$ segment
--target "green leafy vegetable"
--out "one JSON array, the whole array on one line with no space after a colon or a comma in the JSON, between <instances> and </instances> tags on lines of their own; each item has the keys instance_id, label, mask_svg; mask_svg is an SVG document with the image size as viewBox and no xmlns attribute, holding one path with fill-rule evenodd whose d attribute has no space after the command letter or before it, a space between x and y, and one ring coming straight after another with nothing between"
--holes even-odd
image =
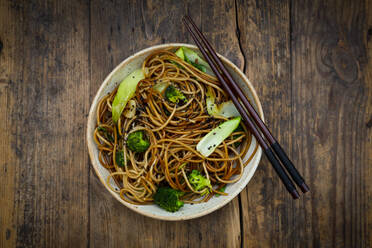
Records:
<instances>
[{"instance_id":1,"label":"green leafy vegetable","mask_svg":"<svg viewBox=\"0 0 372 248\"><path fill-rule=\"evenodd\" d=\"M232 119L224 122L217 127L212 130L201 139L197 145L196 148L203 156L207 157L214 152L214 151L226 138L230 136L233 131L237 128L241 120L241 117L236 117Z\"/></svg>"},{"instance_id":2,"label":"green leafy vegetable","mask_svg":"<svg viewBox=\"0 0 372 248\"><path fill-rule=\"evenodd\" d=\"M175 55L182 59L183 60L185 60L183 49L181 46L175 53ZM171 60L170 62L175 65L179 68L183 69L183 66L182 66L178 63L174 61Z\"/></svg>"},{"instance_id":3,"label":"green leafy vegetable","mask_svg":"<svg viewBox=\"0 0 372 248\"><path fill-rule=\"evenodd\" d=\"M175 56L176 55L183 60L185 60L184 51L183 52L183 47L181 47L175 52Z\"/></svg>"},{"instance_id":4,"label":"green leafy vegetable","mask_svg":"<svg viewBox=\"0 0 372 248\"><path fill-rule=\"evenodd\" d=\"M207 70L206 66L199 64L198 64L187 59L186 62L190 63L192 65L198 69L199 70L203 72L207 72Z\"/></svg>"},{"instance_id":5,"label":"green leafy vegetable","mask_svg":"<svg viewBox=\"0 0 372 248\"><path fill-rule=\"evenodd\" d=\"M193 50L186 47L180 47L175 53L178 57L190 64L192 65L199 70L208 74L213 75L214 75L208 63L205 61L194 51Z\"/></svg>"},{"instance_id":6,"label":"green leafy vegetable","mask_svg":"<svg viewBox=\"0 0 372 248\"><path fill-rule=\"evenodd\" d=\"M135 100L132 99L128 101L127 105L124 110L124 116L127 118L133 118L135 116L136 110L136 105L137 105Z\"/></svg>"},{"instance_id":7,"label":"green leafy vegetable","mask_svg":"<svg viewBox=\"0 0 372 248\"><path fill-rule=\"evenodd\" d=\"M214 116L218 115L219 111L218 106L215 102L215 99L216 97L213 90L208 85L206 93L206 99L207 111L209 115Z\"/></svg>"},{"instance_id":8,"label":"green leafy vegetable","mask_svg":"<svg viewBox=\"0 0 372 248\"><path fill-rule=\"evenodd\" d=\"M236 132L244 132L244 130L241 124L237 125L239 126L233 131ZM235 148L236 147L239 147L240 146L242 142L241 141L239 142L234 143ZM233 139L236 139L241 136L238 134L237 135L233 135Z\"/></svg>"},{"instance_id":9,"label":"green leafy vegetable","mask_svg":"<svg viewBox=\"0 0 372 248\"><path fill-rule=\"evenodd\" d=\"M113 136L112 135L106 128L102 127L98 127L97 130L101 132L106 139L111 142L114 142L115 141Z\"/></svg>"},{"instance_id":10,"label":"green leafy vegetable","mask_svg":"<svg viewBox=\"0 0 372 248\"><path fill-rule=\"evenodd\" d=\"M212 189L211 183L209 179L205 178L198 170L192 170L191 174L188 177L188 179L190 183L194 190L199 191L200 191L207 187L207 188ZM210 191L205 191L204 194L209 192Z\"/></svg>"},{"instance_id":11,"label":"green leafy vegetable","mask_svg":"<svg viewBox=\"0 0 372 248\"><path fill-rule=\"evenodd\" d=\"M165 91L165 98L170 102L183 105L186 101L187 103L187 99L182 93L182 92L172 85L171 85L167 87Z\"/></svg>"},{"instance_id":12,"label":"green leafy vegetable","mask_svg":"<svg viewBox=\"0 0 372 248\"><path fill-rule=\"evenodd\" d=\"M175 212L179 210L184 204L184 202L179 199L183 194L183 192L173 189L169 187L160 187L154 195L154 202L160 207L170 212Z\"/></svg>"},{"instance_id":13,"label":"green leafy vegetable","mask_svg":"<svg viewBox=\"0 0 372 248\"><path fill-rule=\"evenodd\" d=\"M99 126L97 129L98 131L107 132L106 128Z\"/></svg>"},{"instance_id":14,"label":"green leafy vegetable","mask_svg":"<svg viewBox=\"0 0 372 248\"><path fill-rule=\"evenodd\" d=\"M221 103L218 107L219 111L218 111L217 115L224 116L222 117L228 118L240 116L240 114L239 112L232 101L230 99L229 101Z\"/></svg>"},{"instance_id":15,"label":"green leafy vegetable","mask_svg":"<svg viewBox=\"0 0 372 248\"><path fill-rule=\"evenodd\" d=\"M128 75L120 84L112 104L112 116L113 120L115 123L119 120L120 116L124 109L128 101L132 98L135 93L138 84L140 80L144 79L145 77L142 71L142 69L137 69Z\"/></svg>"},{"instance_id":16,"label":"green leafy vegetable","mask_svg":"<svg viewBox=\"0 0 372 248\"><path fill-rule=\"evenodd\" d=\"M224 194L226 187L226 185L224 185L219 191L219 192L223 192ZM217 194L214 196L218 197L222 194L215 193Z\"/></svg>"},{"instance_id":17,"label":"green leafy vegetable","mask_svg":"<svg viewBox=\"0 0 372 248\"><path fill-rule=\"evenodd\" d=\"M224 102L219 105L218 106L215 99L216 97L213 90L209 87L207 89L206 95L206 99L207 111L209 115L214 116L221 116L227 118L235 117L240 116L239 112L236 108L234 104L231 100L226 102Z\"/></svg>"},{"instance_id":18,"label":"green leafy vegetable","mask_svg":"<svg viewBox=\"0 0 372 248\"><path fill-rule=\"evenodd\" d=\"M168 82L159 82L155 84L153 88L156 92L161 93L163 93L169 84Z\"/></svg>"},{"instance_id":19,"label":"green leafy vegetable","mask_svg":"<svg viewBox=\"0 0 372 248\"><path fill-rule=\"evenodd\" d=\"M143 152L147 150L149 148L150 144L149 140L146 137L143 131L142 130L136 131L129 134L127 140L127 148L134 152Z\"/></svg>"},{"instance_id":20,"label":"green leafy vegetable","mask_svg":"<svg viewBox=\"0 0 372 248\"><path fill-rule=\"evenodd\" d=\"M211 73L211 70L209 64L200 57L196 52L191 49L184 47L183 48L184 55L185 59L184 60L189 63L191 64L198 69L204 72L207 72L207 68Z\"/></svg>"},{"instance_id":21,"label":"green leafy vegetable","mask_svg":"<svg viewBox=\"0 0 372 248\"><path fill-rule=\"evenodd\" d=\"M116 151L115 156L116 164L121 167L124 167L125 163L124 158L124 152L122 151Z\"/></svg>"}]
</instances>

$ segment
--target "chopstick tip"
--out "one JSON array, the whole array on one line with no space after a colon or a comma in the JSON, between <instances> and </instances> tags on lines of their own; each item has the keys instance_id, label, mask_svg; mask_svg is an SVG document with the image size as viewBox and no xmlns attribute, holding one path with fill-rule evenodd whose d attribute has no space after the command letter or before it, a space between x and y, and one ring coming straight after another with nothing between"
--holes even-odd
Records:
<instances>
[{"instance_id":1,"label":"chopstick tip","mask_svg":"<svg viewBox=\"0 0 372 248\"><path fill-rule=\"evenodd\" d=\"M297 190L295 189L289 193L292 195L293 199L299 199L300 197L300 196Z\"/></svg>"},{"instance_id":2,"label":"chopstick tip","mask_svg":"<svg viewBox=\"0 0 372 248\"><path fill-rule=\"evenodd\" d=\"M188 14L185 14L182 18L182 20L186 21L189 17L190 18Z\"/></svg>"},{"instance_id":3,"label":"chopstick tip","mask_svg":"<svg viewBox=\"0 0 372 248\"><path fill-rule=\"evenodd\" d=\"M305 193L310 191L309 187L307 186L305 182L303 183L298 187L300 187L302 192Z\"/></svg>"}]
</instances>

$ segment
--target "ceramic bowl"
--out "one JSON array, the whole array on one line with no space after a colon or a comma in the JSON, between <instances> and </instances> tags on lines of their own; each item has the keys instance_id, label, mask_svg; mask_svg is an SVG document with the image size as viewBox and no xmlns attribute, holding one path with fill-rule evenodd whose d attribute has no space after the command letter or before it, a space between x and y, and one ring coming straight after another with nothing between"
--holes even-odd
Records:
<instances>
[{"instance_id":1,"label":"ceramic bowl","mask_svg":"<svg viewBox=\"0 0 372 248\"><path fill-rule=\"evenodd\" d=\"M197 204L185 204L178 212L172 213L166 211L155 205L134 205L126 202L120 198L119 194L112 191L105 183L109 173L100 163L98 159L98 150L93 138L93 134L96 124L96 108L99 101L103 96L112 91L119 82L135 69L140 68L145 58L151 53L159 49L163 49L173 47L185 46L199 52L196 46L188 44L171 43L153 46L140 51L129 57L122 62L106 77L95 96L90 109L87 125L87 144L92 166L98 177L108 192L121 203L130 209L143 215L157 219L173 221L190 219L200 217L208 214L222 207L228 203L244 189L254 174L261 158L262 152L260 147L251 161L245 168L242 178L237 182L227 186L225 192L229 194L226 196L214 197L205 203ZM261 104L255 90L250 82L247 78L233 63L223 56L219 55L225 65L234 78L256 109L262 119L264 118ZM253 141L250 147L247 155L243 160L247 159L252 152L256 144L256 141L253 137Z\"/></svg>"}]
</instances>

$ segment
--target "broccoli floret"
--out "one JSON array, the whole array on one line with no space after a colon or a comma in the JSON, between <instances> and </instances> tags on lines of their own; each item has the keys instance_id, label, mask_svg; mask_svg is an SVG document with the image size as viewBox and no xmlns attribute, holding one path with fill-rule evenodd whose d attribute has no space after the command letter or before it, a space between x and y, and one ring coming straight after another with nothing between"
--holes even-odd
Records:
<instances>
[{"instance_id":1,"label":"broccoli floret","mask_svg":"<svg viewBox=\"0 0 372 248\"><path fill-rule=\"evenodd\" d=\"M182 94L182 92L172 85L171 85L167 87L165 91L165 98L169 101L173 103L180 104L182 105L183 104L187 102L187 98Z\"/></svg>"},{"instance_id":2,"label":"broccoli floret","mask_svg":"<svg viewBox=\"0 0 372 248\"><path fill-rule=\"evenodd\" d=\"M136 131L129 134L127 140L127 146L131 151L136 152L142 152L146 151L149 147L150 146L150 142L146 138L143 131L141 130L137 131Z\"/></svg>"},{"instance_id":3,"label":"broccoli floret","mask_svg":"<svg viewBox=\"0 0 372 248\"><path fill-rule=\"evenodd\" d=\"M190 183L194 190L198 191L202 190L206 187L208 187L210 189L212 189L211 183L209 179L205 178L198 170L193 170L191 174L188 177ZM207 193L207 192L208 191L204 192Z\"/></svg>"},{"instance_id":4,"label":"broccoli floret","mask_svg":"<svg viewBox=\"0 0 372 248\"><path fill-rule=\"evenodd\" d=\"M183 195L183 192L173 189L169 187L159 187L157 191L154 196L154 202L160 207L170 212L175 212L179 210L184 204L184 202L180 200L179 201L179 197Z\"/></svg>"}]
</instances>

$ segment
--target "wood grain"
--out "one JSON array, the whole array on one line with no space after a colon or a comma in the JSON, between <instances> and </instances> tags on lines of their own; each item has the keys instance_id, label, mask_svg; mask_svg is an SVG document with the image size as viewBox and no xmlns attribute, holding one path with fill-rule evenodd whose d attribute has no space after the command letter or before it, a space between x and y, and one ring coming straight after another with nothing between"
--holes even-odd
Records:
<instances>
[{"instance_id":1,"label":"wood grain","mask_svg":"<svg viewBox=\"0 0 372 248\"><path fill-rule=\"evenodd\" d=\"M0 241L0 247L262 247L372 247L372 14L372 2L367 0L347 1L240 0L214 1L138 1L99 0L83 1L2 0L0 4ZM263 104L266 121L309 184L312 191L295 202L287 194L267 160L263 159L255 175L241 195L223 208L205 217L184 222L164 222L141 216L124 207L107 193L90 167L85 141L86 118L92 99L106 75L126 57L146 47L167 42L193 43L180 19L185 12L190 14L219 52L229 58L245 72L255 87Z\"/></svg>"},{"instance_id":2,"label":"wood grain","mask_svg":"<svg viewBox=\"0 0 372 248\"><path fill-rule=\"evenodd\" d=\"M305 199L306 213L306 230L301 237L313 240L313 246L321 246L370 247L371 229L366 228L367 221L365 217L371 209L371 203L365 201L371 197L372 191L366 190L366 185L372 181L363 175L371 175L370 162L367 156L372 150L365 150L368 140L366 121L371 115L367 107L371 102L371 82L365 77L368 61L366 45L363 41L367 33L366 17L371 13L366 10L366 2L362 1L339 2L335 1L324 2L320 1L314 1L307 3L293 3L292 12L292 92L295 131L296 141L294 145L294 154L300 154L297 158L304 165L305 173L310 179L310 185L312 189L312 197ZM308 23L304 20L313 20Z\"/></svg>"},{"instance_id":3,"label":"wood grain","mask_svg":"<svg viewBox=\"0 0 372 248\"><path fill-rule=\"evenodd\" d=\"M287 149L297 167L309 181L311 192L295 203L285 194L283 187L276 187L278 180L265 160L242 196L242 205L248 206L248 211L243 213L244 228L243 243L250 247L371 247L371 203L370 170L371 135L366 126L366 119L370 118L371 94L371 81L367 67L369 63L366 50L368 45L364 42L367 32L366 17L369 13L363 1L344 2L338 1L289 1L280 3L271 1L255 2L239 3L239 20L241 32L250 36L240 38L242 48L246 56L247 74L259 90L268 124ZM252 194L251 189L262 194Z\"/></svg>"},{"instance_id":4,"label":"wood grain","mask_svg":"<svg viewBox=\"0 0 372 248\"><path fill-rule=\"evenodd\" d=\"M290 95L291 91L290 28L290 1L237 1L238 17L241 49L245 55L245 72L257 90L263 106L266 122L271 129L274 135L287 151L289 156L293 157L290 148L292 144L291 101ZM267 159L264 157L253 179L241 194L242 207L243 247L293 247L294 231L301 224L294 220L293 205L301 201L294 202L286 191ZM300 164L297 170L303 171Z\"/></svg>"},{"instance_id":5,"label":"wood grain","mask_svg":"<svg viewBox=\"0 0 372 248\"><path fill-rule=\"evenodd\" d=\"M8 10L8 3L0 2L0 56L0 104L1 108L0 115L0 131L1 135L0 144L0 151L1 155L0 164L0 179L1 183L0 192L1 205L0 210L0 247L14 247L16 242L17 234L17 219L18 213L16 210L18 204L15 200L17 193L17 169L20 165L16 158L16 154L10 145L14 139L10 134L16 132L15 126L11 120L11 115L15 108L15 98L11 93L11 87L14 87L14 82L19 81L22 77L21 72L17 70L17 62L14 58L18 57L20 53L16 48L22 46L22 40L17 38L17 33L20 33L21 26L19 22L15 22L15 15ZM8 49L8 44L14 44L14 47Z\"/></svg>"},{"instance_id":6,"label":"wood grain","mask_svg":"<svg viewBox=\"0 0 372 248\"><path fill-rule=\"evenodd\" d=\"M5 208L1 200L1 247L73 247L79 244L87 246L88 200L87 151L84 140L86 114L88 109L89 63L88 65L89 11L87 3L76 1L72 2L16 1L1 1L1 37L3 44L1 55L1 118L1 171L0 175L1 185L1 198L5 200Z\"/></svg>"},{"instance_id":7,"label":"wood grain","mask_svg":"<svg viewBox=\"0 0 372 248\"><path fill-rule=\"evenodd\" d=\"M366 110L366 114L364 114L364 118L365 126L368 129L365 131L366 142L361 145L361 150L363 150L366 157L364 166L365 170L361 176L364 183L361 194L362 199L362 203L361 208L364 213L362 217L363 222L364 238L364 243L368 246L372 246L372 185L371 181L372 175L372 169L370 165L372 164L372 15L366 15L366 23L368 30L363 32L363 46L365 46L367 50L367 61L365 65L364 69L361 73L361 78L363 78L365 82L366 94L365 92ZM366 13L372 13L372 5L371 1L367 1L365 8Z\"/></svg>"}]
</instances>

